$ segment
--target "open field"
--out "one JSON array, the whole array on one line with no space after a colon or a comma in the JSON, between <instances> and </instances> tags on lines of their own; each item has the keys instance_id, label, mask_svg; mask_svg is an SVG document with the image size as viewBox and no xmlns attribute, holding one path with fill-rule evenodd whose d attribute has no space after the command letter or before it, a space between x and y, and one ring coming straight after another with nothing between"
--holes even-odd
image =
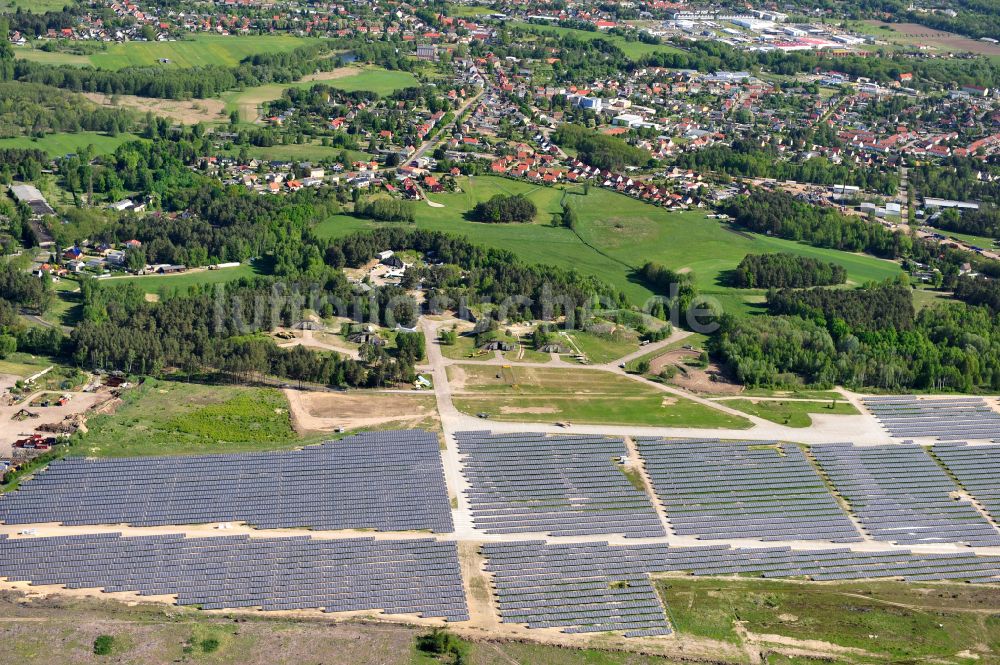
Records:
<instances>
[{"instance_id":1,"label":"open field","mask_svg":"<svg viewBox=\"0 0 1000 665\"><path fill-rule=\"evenodd\" d=\"M891 582L808 584L759 580L722 580L672 578L660 580L656 586L669 607L672 622L677 633L746 644L747 649L766 650L768 646L779 651L824 654L838 663L905 662L995 662L1000 649L1000 589L960 585L933 585ZM781 662L820 662L809 660Z\"/></svg>"},{"instance_id":2,"label":"open field","mask_svg":"<svg viewBox=\"0 0 1000 665\"><path fill-rule=\"evenodd\" d=\"M0 139L0 148L23 148L43 150L53 157L59 157L78 152L89 145L94 145L98 154L110 153L126 142L138 139L136 135L125 133L114 136L93 132L65 133L48 134L41 138L21 137Z\"/></svg>"},{"instance_id":3,"label":"open field","mask_svg":"<svg viewBox=\"0 0 1000 665\"><path fill-rule=\"evenodd\" d=\"M284 449L304 445L292 426L288 402L277 389L195 384L148 379L142 386L128 390L123 394L123 402L114 414L94 417L88 424L89 431L71 453L78 455L109 457L145 455L202 454L243 451Z\"/></svg>"},{"instance_id":4,"label":"open field","mask_svg":"<svg viewBox=\"0 0 1000 665\"><path fill-rule=\"evenodd\" d=\"M928 46L940 52L961 53L965 52L981 55L1000 56L1000 45L990 43L914 23L887 23L879 21L860 21L851 23L852 29L875 36L879 39L909 48Z\"/></svg>"},{"instance_id":5,"label":"open field","mask_svg":"<svg viewBox=\"0 0 1000 665\"><path fill-rule=\"evenodd\" d=\"M485 413L498 420L538 422L550 420L597 424L633 424L637 425L739 429L749 427L749 422L682 398L667 394L656 388L619 375L590 370L512 366L454 365L448 367L448 374L457 409L469 414Z\"/></svg>"},{"instance_id":6,"label":"open field","mask_svg":"<svg viewBox=\"0 0 1000 665\"><path fill-rule=\"evenodd\" d=\"M4 359L0 359L0 375L10 375L25 378L49 367L52 363L46 358L35 356L21 352L15 352Z\"/></svg>"},{"instance_id":7,"label":"open field","mask_svg":"<svg viewBox=\"0 0 1000 665\"><path fill-rule=\"evenodd\" d=\"M269 36L232 36L198 35L190 39L168 42L128 42L109 45L106 50L85 56L57 53L48 53L36 49L22 48L15 49L16 57L58 64L88 64L98 68L115 70L130 66L192 67L210 65L233 66L252 54L286 52L305 45L319 43L319 39L294 37L285 35ZM167 59L169 63L160 63L161 59Z\"/></svg>"},{"instance_id":8,"label":"open field","mask_svg":"<svg viewBox=\"0 0 1000 665\"><path fill-rule=\"evenodd\" d=\"M726 400L722 403L737 410L769 420L773 422L791 427L809 427L813 422L808 414L841 415L859 415L858 410L851 404L841 398L839 401L797 401L740 399Z\"/></svg>"},{"instance_id":9,"label":"open field","mask_svg":"<svg viewBox=\"0 0 1000 665\"><path fill-rule=\"evenodd\" d=\"M127 283L133 283L144 289L146 293L158 294L175 290L186 291L190 286L224 283L233 281L246 277L250 277L267 274L266 269L258 263L244 264L237 267L214 270L200 269L193 269L186 272L167 275L154 275L115 277L106 279L105 283L112 284Z\"/></svg>"},{"instance_id":10,"label":"open field","mask_svg":"<svg viewBox=\"0 0 1000 665\"><path fill-rule=\"evenodd\" d=\"M26 665L60 663L68 665L101 662L132 664L166 663L170 662L254 665L285 663L309 663L317 665L434 665L446 662L417 651L416 637L427 632L426 628L373 621L338 621L280 616L209 614L195 609L170 607L148 602L128 604L111 600L65 595L33 598L27 603L20 592L0 592L0 636L12 661ZM513 663L557 665L669 665L678 661L653 656L593 649L577 649L524 642L464 640L470 665L509 665ZM93 643L100 635L112 635L114 648L110 656L94 656Z\"/></svg>"},{"instance_id":11,"label":"open field","mask_svg":"<svg viewBox=\"0 0 1000 665\"><path fill-rule=\"evenodd\" d=\"M127 95L121 95L113 97L100 93L82 93L85 97L103 106L127 108L140 113L152 112L157 115L162 116L183 124L211 123L226 119L225 105L221 100L213 99L187 100L175 100L157 99Z\"/></svg>"},{"instance_id":12,"label":"open field","mask_svg":"<svg viewBox=\"0 0 1000 665\"><path fill-rule=\"evenodd\" d=\"M13 12L20 8L23 12L38 13L44 13L50 11L58 11L62 9L70 3L65 0L0 0L0 13Z\"/></svg>"},{"instance_id":13,"label":"open field","mask_svg":"<svg viewBox=\"0 0 1000 665\"><path fill-rule=\"evenodd\" d=\"M396 428L437 430L439 425L434 394L417 392L380 392L363 390L343 392L315 392L287 389L285 393L291 408L293 426L300 435L306 436L321 432L330 432L339 427L349 430L368 428L392 429Z\"/></svg>"},{"instance_id":14,"label":"open field","mask_svg":"<svg viewBox=\"0 0 1000 665\"><path fill-rule=\"evenodd\" d=\"M655 261L675 270L690 269L701 292L717 299L726 311L747 312L764 299L764 290L735 289L726 285L726 277L748 253L783 251L839 263L847 269L849 283L858 285L895 276L901 271L898 264L859 254L816 248L801 243L762 236L735 232L714 219L707 219L705 211L671 212L595 186L586 197L577 189L565 196L578 215L577 232L552 224L561 211L562 189L489 176L459 179L461 192L431 195L430 199L445 206L433 209L424 202L413 203L418 228L448 232L473 238L477 244L511 250L527 262L553 264L599 277L623 291L635 303L641 305L654 293L636 279L634 272L647 261ZM531 199L540 211L533 224L487 224L466 220L466 214L479 202L499 193L521 193ZM371 227L373 223L347 215L337 215L321 223L316 230L321 237L335 237Z\"/></svg>"},{"instance_id":15,"label":"open field","mask_svg":"<svg viewBox=\"0 0 1000 665\"><path fill-rule=\"evenodd\" d=\"M613 361L635 351L639 348L637 339L623 340L584 331L578 331L568 334L575 346L586 356L590 363L603 364Z\"/></svg>"},{"instance_id":16,"label":"open field","mask_svg":"<svg viewBox=\"0 0 1000 665\"><path fill-rule=\"evenodd\" d=\"M680 49L668 44L647 44L637 41L632 42L619 35L613 35L598 31L587 31L553 25L547 25L520 23L514 24L527 29L563 36L570 36L583 40L602 39L616 46L631 60L638 60L648 55L656 53L680 53Z\"/></svg>"}]
</instances>

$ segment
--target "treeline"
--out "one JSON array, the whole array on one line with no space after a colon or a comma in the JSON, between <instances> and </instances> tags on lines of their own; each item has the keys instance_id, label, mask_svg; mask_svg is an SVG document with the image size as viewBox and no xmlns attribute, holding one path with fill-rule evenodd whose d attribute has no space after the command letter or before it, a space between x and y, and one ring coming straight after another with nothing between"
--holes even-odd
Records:
<instances>
[{"instance_id":1,"label":"treeline","mask_svg":"<svg viewBox=\"0 0 1000 665\"><path fill-rule=\"evenodd\" d=\"M510 223L515 222L522 223L531 222L537 213L537 209L534 203L521 194L512 195L496 194L487 201L478 203L471 212L472 218L478 221L492 223Z\"/></svg>"},{"instance_id":2,"label":"treeline","mask_svg":"<svg viewBox=\"0 0 1000 665\"><path fill-rule=\"evenodd\" d=\"M393 355L374 343L362 349L363 360L354 360L335 353L318 352L301 347L280 349L271 338L260 335L277 325L292 326L302 316L303 298L319 293L322 297L351 299L352 289L341 274L338 279L321 283L304 281L285 283L279 291L266 279L244 280L228 285L224 299L214 293L212 286L194 287L187 292L150 304L136 285L113 286L89 280L82 283L84 318L71 335L68 351L78 365L98 369L116 369L130 373L155 374L172 369L189 376L220 372L239 382L257 381L269 376L341 386L377 386L414 380L415 345L403 344ZM387 310L406 295L394 288L374 291L371 298L356 300L354 307L372 309L352 311L370 320L385 316Z\"/></svg>"},{"instance_id":3,"label":"treeline","mask_svg":"<svg viewBox=\"0 0 1000 665\"><path fill-rule=\"evenodd\" d=\"M847 273L844 267L835 263L822 261L789 253L767 253L765 254L749 254L742 259L735 272L734 281L737 286L743 288L795 288L841 284L846 281Z\"/></svg>"},{"instance_id":4,"label":"treeline","mask_svg":"<svg viewBox=\"0 0 1000 665\"><path fill-rule=\"evenodd\" d=\"M326 262L333 267L360 267L384 250L414 250L422 253L437 264L423 270L412 268L406 272L408 280L422 280L429 302L436 296L442 296L454 304L465 298L472 304L487 300L494 303L511 302L507 318L555 318L565 315L574 316L575 308L599 298L606 309L627 308L627 299L621 292L594 277L553 266L527 264L511 251L477 246L466 239L443 233L398 226L388 226L335 239L328 246L325 253ZM522 296L530 299L530 303L520 302Z\"/></svg>"},{"instance_id":5,"label":"treeline","mask_svg":"<svg viewBox=\"0 0 1000 665\"><path fill-rule=\"evenodd\" d=\"M552 141L564 149L575 150L583 162L600 169L618 171L628 166L644 166L652 159L649 153L627 143L620 138L599 133L586 127L571 123L564 123L559 126L552 136Z\"/></svg>"},{"instance_id":6,"label":"treeline","mask_svg":"<svg viewBox=\"0 0 1000 665\"><path fill-rule=\"evenodd\" d=\"M215 65L187 68L166 68L154 66L133 66L114 71L110 70L64 65L50 65L27 60L15 60L10 77L17 81L37 83L80 92L96 92L110 95L127 94L148 97L172 99L204 98L216 96L223 92L242 87L250 87L271 83L291 83L318 69L334 69L340 62L326 56L330 45L321 44L301 47L289 52L250 56L234 68Z\"/></svg>"},{"instance_id":7,"label":"treeline","mask_svg":"<svg viewBox=\"0 0 1000 665\"><path fill-rule=\"evenodd\" d=\"M966 210L946 209L935 219L930 222L935 226L940 229L962 233L995 238L1000 238L1000 207L984 206L976 210Z\"/></svg>"},{"instance_id":8,"label":"treeline","mask_svg":"<svg viewBox=\"0 0 1000 665\"><path fill-rule=\"evenodd\" d=\"M377 197L363 198L356 202L354 212L358 216L381 221L406 222L413 222L415 218L412 205L404 201L383 196Z\"/></svg>"},{"instance_id":9,"label":"treeline","mask_svg":"<svg viewBox=\"0 0 1000 665\"><path fill-rule=\"evenodd\" d=\"M889 391L946 390L965 392L995 392L1000 390L1000 326L990 308L951 302L924 309L916 315L911 329L902 331L889 326L870 331L854 329L841 319L827 316L818 321L794 316L723 317L720 332L709 341L710 350L727 363L736 378L749 386L787 387L805 385L824 387L840 384L853 389L876 389Z\"/></svg>"},{"instance_id":10,"label":"treeline","mask_svg":"<svg viewBox=\"0 0 1000 665\"><path fill-rule=\"evenodd\" d=\"M39 137L47 133L92 131L103 132L113 135L138 129L142 119L127 109L105 107L93 103L79 95L39 84L4 82L0 84L0 138L29 135Z\"/></svg>"},{"instance_id":11,"label":"treeline","mask_svg":"<svg viewBox=\"0 0 1000 665\"><path fill-rule=\"evenodd\" d=\"M890 230L880 224L872 223L861 217L847 216L832 208L812 205L799 200L787 193L779 191L756 190L748 196L734 197L723 202L719 208L732 217L737 225L754 232L797 241L803 241L816 246L855 252L866 252L877 256L893 258L907 253L912 247L910 236Z\"/></svg>"},{"instance_id":12,"label":"treeline","mask_svg":"<svg viewBox=\"0 0 1000 665\"><path fill-rule=\"evenodd\" d=\"M774 315L794 315L820 322L824 325L837 326L845 325L854 330L868 330L891 329L902 331L912 329L915 315L910 287L904 284L890 283L859 289L834 289L816 288L801 290L784 289L768 292L767 299L768 311Z\"/></svg>"},{"instance_id":13,"label":"treeline","mask_svg":"<svg viewBox=\"0 0 1000 665\"><path fill-rule=\"evenodd\" d=\"M680 154L675 161L676 166L701 172L710 171L736 176L755 178L771 178L828 185L839 184L853 185L887 195L895 195L899 182L897 174L871 168L858 168L843 164L835 164L823 157L815 157L799 162L794 162L782 157L776 150L759 148L757 143L738 140L731 146L715 145L699 150Z\"/></svg>"}]
</instances>

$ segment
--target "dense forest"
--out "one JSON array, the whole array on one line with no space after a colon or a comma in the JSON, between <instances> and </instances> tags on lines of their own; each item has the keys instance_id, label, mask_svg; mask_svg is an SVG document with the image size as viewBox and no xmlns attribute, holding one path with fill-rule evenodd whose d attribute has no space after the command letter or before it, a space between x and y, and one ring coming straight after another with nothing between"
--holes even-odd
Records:
<instances>
[{"instance_id":1,"label":"dense forest","mask_svg":"<svg viewBox=\"0 0 1000 665\"><path fill-rule=\"evenodd\" d=\"M605 170L619 171L628 166L644 166L652 158L646 151L631 145L617 137L602 134L582 126L570 123L562 123L552 135L552 140L564 150L576 151L580 159L588 165Z\"/></svg>"},{"instance_id":2,"label":"dense forest","mask_svg":"<svg viewBox=\"0 0 1000 665\"><path fill-rule=\"evenodd\" d=\"M846 270L842 265L787 253L767 253L765 254L749 254L743 258L734 273L734 284L741 288L793 288L831 285L845 283L847 276Z\"/></svg>"}]
</instances>

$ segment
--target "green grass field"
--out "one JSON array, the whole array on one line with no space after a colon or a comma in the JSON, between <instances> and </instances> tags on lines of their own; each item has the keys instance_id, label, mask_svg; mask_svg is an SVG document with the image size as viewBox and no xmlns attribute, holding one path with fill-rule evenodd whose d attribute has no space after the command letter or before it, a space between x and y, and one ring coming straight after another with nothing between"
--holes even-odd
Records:
<instances>
[{"instance_id":1,"label":"green grass field","mask_svg":"<svg viewBox=\"0 0 1000 665\"><path fill-rule=\"evenodd\" d=\"M583 331L568 333L576 347L586 355L590 363L599 364L608 363L637 350L639 346L637 340L625 341Z\"/></svg>"},{"instance_id":2,"label":"green grass field","mask_svg":"<svg viewBox=\"0 0 1000 665\"><path fill-rule=\"evenodd\" d=\"M598 31L594 32L552 25L529 24L519 22L514 25L531 30L564 36L572 36L578 39L587 40L602 39L616 46L631 60L638 60L651 54L660 53L681 53L680 49L668 44L647 44L637 41L632 42L619 35L613 35Z\"/></svg>"},{"instance_id":3,"label":"green grass field","mask_svg":"<svg viewBox=\"0 0 1000 665\"><path fill-rule=\"evenodd\" d=\"M194 384L148 379L142 386L125 392L123 405L113 414L94 417L88 423L89 432L71 450L71 454L104 457L200 454L243 451L285 449L304 444L292 427L287 400L277 389Z\"/></svg>"},{"instance_id":4,"label":"green grass field","mask_svg":"<svg viewBox=\"0 0 1000 665\"><path fill-rule=\"evenodd\" d=\"M48 134L41 138L21 137L0 139L0 148L23 148L43 150L53 157L58 157L78 152L89 145L94 145L99 155L111 153L122 144L140 138L134 134L123 133L116 136L110 136L95 132L80 132L78 133L62 133Z\"/></svg>"},{"instance_id":5,"label":"green grass field","mask_svg":"<svg viewBox=\"0 0 1000 665\"><path fill-rule=\"evenodd\" d=\"M564 190L490 176L459 179L462 192L431 195L430 199L446 207L433 209L424 202L413 203L417 227L467 236L478 244L511 250L527 262L559 265L601 278L621 290L638 306L655 294L634 277L635 269L652 260L676 270L690 269L701 292L718 299L727 312L747 312L764 299L764 291L734 289L725 285L726 272L734 269L747 253L785 251L836 262L846 267L851 285L891 278L901 271L897 264L868 256L812 247L792 241L734 232L714 219L707 219L705 211L671 212L595 186L586 197L578 187L565 196L578 213L577 232L552 224L560 213ZM534 202L539 212L533 224L487 224L466 220L466 215L476 204L498 193L524 194ZM335 237L371 227L371 222L340 214L320 224L316 230L322 237Z\"/></svg>"},{"instance_id":6,"label":"green grass field","mask_svg":"<svg viewBox=\"0 0 1000 665\"><path fill-rule=\"evenodd\" d=\"M382 96L388 95L400 89L418 86L420 82L409 72L391 70L375 67L370 67L357 74L322 82L330 86L347 92L364 91L369 91Z\"/></svg>"},{"instance_id":7,"label":"green grass field","mask_svg":"<svg viewBox=\"0 0 1000 665\"><path fill-rule=\"evenodd\" d=\"M732 580L673 578L657 581L658 590L668 606L672 624L680 636L691 635L737 643L741 641L733 622L740 621L749 633L781 636L798 640L815 640L862 651L837 653L832 662L843 663L909 662L994 662L1000 646L1000 618L994 610L1000 603L1000 589L963 585L933 585L893 582L865 582L820 584L759 580Z\"/></svg>"},{"instance_id":8,"label":"green grass field","mask_svg":"<svg viewBox=\"0 0 1000 665\"><path fill-rule=\"evenodd\" d=\"M15 12L19 7L23 12L38 13L44 13L50 11L61 11L66 5L74 4L65 0L0 0L0 13Z\"/></svg>"},{"instance_id":9,"label":"green grass field","mask_svg":"<svg viewBox=\"0 0 1000 665\"><path fill-rule=\"evenodd\" d=\"M244 264L238 267L209 270L192 271L170 275L152 275L111 278L104 281L108 284L135 283L147 293L154 294L168 293L174 291L186 291L190 286L225 283L233 281L241 278L267 274L266 270L256 264Z\"/></svg>"},{"instance_id":10,"label":"green grass field","mask_svg":"<svg viewBox=\"0 0 1000 665\"><path fill-rule=\"evenodd\" d=\"M15 352L4 359L0 359L0 375L13 375L24 378L35 374L45 369L53 364L48 358L40 357L21 352Z\"/></svg>"},{"instance_id":11,"label":"green grass field","mask_svg":"<svg viewBox=\"0 0 1000 665\"><path fill-rule=\"evenodd\" d=\"M98 68L115 70L131 66L156 66L184 68L209 65L234 66L248 56L260 53L288 52L305 45L319 43L320 39L295 37L290 35L262 36L234 36L198 35L190 39L170 42L128 42L109 45L107 50L86 56L58 53L49 53L37 49L19 48L15 50L16 57L57 64L91 65ZM170 63L160 63L160 59L167 59Z\"/></svg>"},{"instance_id":12,"label":"green grass field","mask_svg":"<svg viewBox=\"0 0 1000 665\"><path fill-rule=\"evenodd\" d=\"M796 401L766 400L754 401L747 399L734 399L721 402L725 405L743 412L763 418L773 422L791 427L805 428L811 426L812 422L809 414L859 415L857 409L851 404L841 399L835 402L831 401Z\"/></svg>"},{"instance_id":13,"label":"green grass field","mask_svg":"<svg viewBox=\"0 0 1000 665\"><path fill-rule=\"evenodd\" d=\"M469 414L487 413L493 419L523 422L544 422L567 421L585 423L741 429L749 426L749 422L688 400L667 394L655 388L620 375L592 370L526 367L512 364L508 367L477 365L451 365L448 370L457 409Z\"/></svg>"}]
</instances>

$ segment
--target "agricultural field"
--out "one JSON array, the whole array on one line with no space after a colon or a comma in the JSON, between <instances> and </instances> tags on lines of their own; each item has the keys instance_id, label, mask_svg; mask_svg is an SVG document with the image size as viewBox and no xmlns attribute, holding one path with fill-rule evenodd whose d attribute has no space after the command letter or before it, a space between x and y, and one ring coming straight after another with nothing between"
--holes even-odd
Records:
<instances>
[{"instance_id":1,"label":"agricultural field","mask_svg":"<svg viewBox=\"0 0 1000 665\"><path fill-rule=\"evenodd\" d=\"M722 401L725 405L743 412L786 426L803 428L811 426L812 422L810 414L835 415L860 415L857 409L850 403L841 399L837 401L791 401L771 399L762 400L740 399Z\"/></svg>"},{"instance_id":2,"label":"agricultural field","mask_svg":"<svg viewBox=\"0 0 1000 665\"><path fill-rule=\"evenodd\" d=\"M1000 647L1000 618L994 610L1000 605L1000 589L962 585L930 585L915 583L875 582L812 584L759 580L716 580L673 577L657 581L657 588L670 610L671 623L680 636L696 636L735 643L746 643L746 637L754 637L756 648L773 643L778 650L806 649L833 654L837 663L910 662L993 662Z\"/></svg>"},{"instance_id":3,"label":"agricultural field","mask_svg":"<svg viewBox=\"0 0 1000 665\"><path fill-rule=\"evenodd\" d=\"M62 0L0 0L0 13L13 12L20 8L23 12L38 13L43 13L51 11L58 11L62 9L67 5L72 3Z\"/></svg>"},{"instance_id":4,"label":"agricultural field","mask_svg":"<svg viewBox=\"0 0 1000 665\"><path fill-rule=\"evenodd\" d=\"M71 454L100 457L201 454L293 448L313 441L300 438L293 429L288 402L278 389L196 384L147 379L144 385L125 391L122 403L113 414L94 417L88 423L89 432L70 450Z\"/></svg>"},{"instance_id":5,"label":"agricultural field","mask_svg":"<svg viewBox=\"0 0 1000 665\"><path fill-rule=\"evenodd\" d=\"M599 424L618 424L739 429L749 427L749 422L680 397L668 394L656 388L620 375L592 370L512 366L452 365L448 367L448 374L457 409L469 414L485 413L497 420L538 422L544 420Z\"/></svg>"},{"instance_id":6,"label":"agricultural field","mask_svg":"<svg viewBox=\"0 0 1000 665\"><path fill-rule=\"evenodd\" d=\"M931 52L948 53L971 53L979 55L1000 56L1000 45L994 44L914 23L887 23L879 21L855 21L850 23L851 29L861 33L875 36L878 40L888 42L897 48L905 50L911 50L921 47L929 47Z\"/></svg>"},{"instance_id":7,"label":"agricultural field","mask_svg":"<svg viewBox=\"0 0 1000 665\"><path fill-rule=\"evenodd\" d=\"M431 200L445 207L432 209L424 202L413 203L418 228L443 231L474 238L478 244L508 249L527 262L554 264L599 277L620 289L638 306L655 294L634 278L634 272L647 261L655 261L675 270L690 270L701 293L717 299L725 310L742 314L760 308L766 291L727 287L727 274L749 253L784 251L839 263L847 268L849 283L859 285L869 281L881 281L901 273L898 264L864 255L812 247L801 243L734 231L714 219L708 219L704 211L670 212L620 194L595 187L585 197L578 187L571 191L490 176L459 179L461 192L430 195ZM522 194L533 200L539 211L533 224L484 224L466 219L475 204L499 193ZM371 227L372 222L339 214L320 224L315 231L322 237L335 237ZM578 212L576 232L557 225L564 191L569 204Z\"/></svg>"},{"instance_id":8,"label":"agricultural field","mask_svg":"<svg viewBox=\"0 0 1000 665\"><path fill-rule=\"evenodd\" d=\"M619 35L613 35L598 31L587 31L553 25L546 25L519 23L519 25L531 30L564 36L572 36L578 39L587 40L602 39L616 46L631 60L638 60L653 53L681 53L680 49L668 44L648 44L637 41L629 41Z\"/></svg>"},{"instance_id":9,"label":"agricultural field","mask_svg":"<svg viewBox=\"0 0 1000 665\"><path fill-rule=\"evenodd\" d=\"M48 134L41 138L23 137L6 138L0 139L0 148L17 148L38 149L46 152L52 157L58 157L76 153L90 145L95 146L98 154L105 154L114 152L120 145L140 138L134 134L124 133L113 136L95 132L68 133L58 133Z\"/></svg>"},{"instance_id":10,"label":"agricultural field","mask_svg":"<svg viewBox=\"0 0 1000 665\"><path fill-rule=\"evenodd\" d=\"M112 44L105 50L86 56L58 53L48 53L37 49L19 48L15 50L17 57L56 64L79 64L114 70L132 66L192 67L209 65L234 66L252 54L287 52L306 45L319 43L320 39L295 37L286 35L266 36L232 36L198 35L190 39L167 42L129 42ZM164 59L170 62L162 63Z\"/></svg>"}]
</instances>

